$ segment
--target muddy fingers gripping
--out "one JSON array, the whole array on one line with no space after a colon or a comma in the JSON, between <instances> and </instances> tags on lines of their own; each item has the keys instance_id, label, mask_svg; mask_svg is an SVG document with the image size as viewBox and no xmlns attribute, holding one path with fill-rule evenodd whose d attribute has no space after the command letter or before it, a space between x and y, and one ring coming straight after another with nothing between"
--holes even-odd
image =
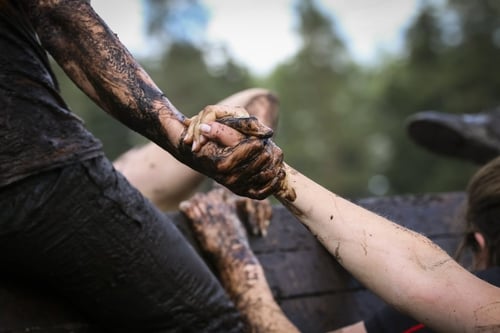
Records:
<instances>
[{"instance_id":1,"label":"muddy fingers gripping","mask_svg":"<svg viewBox=\"0 0 500 333\"><path fill-rule=\"evenodd\" d=\"M196 116L186 121L187 129L179 147L185 153L186 163L195 169L209 176L235 193L244 196L256 199L263 199L272 194L277 190L284 176L282 151L270 139L273 133L272 129L260 123L255 117L251 117L243 107L217 106L208 106ZM188 148L192 155L186 153Z\"/></svg>"},{"instance_id":2,"label":"muddy fingers gripping","mask_svg":"<svg viewBox=\"0 0 500 333\"><path fill-rule=\"evenodd\" d=\"M232 142L236 143L245 136L251 136L262 139L272 137L273 133L272 129L264 125L255 117L250 115L244 108L224 105L212 105L206 107L197 115L187 120L186 123L188 127L184 142L187 144L192 144L192 150L195 152L200 150L203 145L207 142L207 138L204 134L207 130L207 126L218 126L214 123L222 124L235 130L242 135L238 136L232 133L234 139L227 139L228 146Z\"/></svg>"}]
</instances>

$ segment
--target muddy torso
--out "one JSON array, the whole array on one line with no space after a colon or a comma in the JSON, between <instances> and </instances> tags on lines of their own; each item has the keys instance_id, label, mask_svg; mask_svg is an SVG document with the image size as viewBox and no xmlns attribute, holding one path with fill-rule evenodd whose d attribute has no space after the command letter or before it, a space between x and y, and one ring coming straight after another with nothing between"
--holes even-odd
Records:
<instances>
[{"instance_id":1,"label":"muddy torso","mask_svg":"<svg viewBox=\"0 0 500 333\"><path fill-rule=\"evenodd\" d=\"M0 169L0 187L30 175L102 154L101 143L85 129L81 120L71 113L59 94L56 80L52 72L45 52L38 42L35 32L16 0L0 0Z\"/></svg>"}]
</instances>

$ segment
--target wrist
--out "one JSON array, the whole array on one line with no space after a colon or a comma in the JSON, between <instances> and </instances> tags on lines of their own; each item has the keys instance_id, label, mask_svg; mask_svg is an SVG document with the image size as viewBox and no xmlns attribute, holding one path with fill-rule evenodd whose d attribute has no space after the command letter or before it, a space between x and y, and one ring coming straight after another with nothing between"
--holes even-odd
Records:
<instances>
[{"instance_id":1,"label":"wrist","mask_svg":"<svg viewBox=\"0 0 500 333\"><path fill-rule=\"evenodd\" d=\"M187 126L185 124L187 118L183 115L172 106L167 107L162 107L159 112L159 120L164 133L167 137L171 145L176 151L179 150L181 144L183 139L186 134L187 130Z\"/></svg>"}]
</instances>

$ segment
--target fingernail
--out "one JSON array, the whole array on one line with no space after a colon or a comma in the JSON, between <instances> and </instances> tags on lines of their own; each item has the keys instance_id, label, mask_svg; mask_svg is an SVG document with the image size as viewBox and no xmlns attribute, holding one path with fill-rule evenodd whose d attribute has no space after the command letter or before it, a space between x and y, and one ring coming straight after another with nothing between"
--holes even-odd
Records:
<instances>
[{"instance_id":1,"label":"fingernail","mask_svg":"<svg viewBox=\"0 0 500 333\"><path fill-rule=\"evenodd\" d=\"M194 141L192 145L192 150L193 152L196 151L198 145L197 142L198 141Z\"/></svg>"},{"instance_id":2,"label":"fingernail","mask_svg":"<svg viewBox=\"0 0 500 333\"><path fill-rule=\"evenodd\" d=\"M189 209L190 205L191 204L187 201L182 201L179 205L179 209L181 210L185 210Z\"/></svg>"},{"instance_id":3,"label":"fingernail","mask_svg":"<svg viewBox=\"0 0 500 333\"><path fill-rule=\"evenodd\" d=\"M202 124L199 125L200 132L201 131L207 133L209 133L211 130L211 126L207 124L202 123Z\"/></svg>"}]
</instances>

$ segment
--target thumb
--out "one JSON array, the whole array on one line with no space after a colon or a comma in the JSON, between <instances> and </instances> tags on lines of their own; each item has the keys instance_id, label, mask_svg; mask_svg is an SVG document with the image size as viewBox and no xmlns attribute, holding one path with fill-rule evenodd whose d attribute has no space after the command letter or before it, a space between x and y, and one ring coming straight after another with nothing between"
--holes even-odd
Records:
<instances>
[{"instance_id":1,"label":"thumb","mask_svg":"<svg viewBox=\"0 0 500 333\"><path fill-rule=\"evenodd\" d=\"M206 124L204 123L199 125L200 133L208 139L215 141L225 146L233 147L242 141L245 137L242 133L230 127L217 122L210 122Z\"/></svg>"}]
</instances>

